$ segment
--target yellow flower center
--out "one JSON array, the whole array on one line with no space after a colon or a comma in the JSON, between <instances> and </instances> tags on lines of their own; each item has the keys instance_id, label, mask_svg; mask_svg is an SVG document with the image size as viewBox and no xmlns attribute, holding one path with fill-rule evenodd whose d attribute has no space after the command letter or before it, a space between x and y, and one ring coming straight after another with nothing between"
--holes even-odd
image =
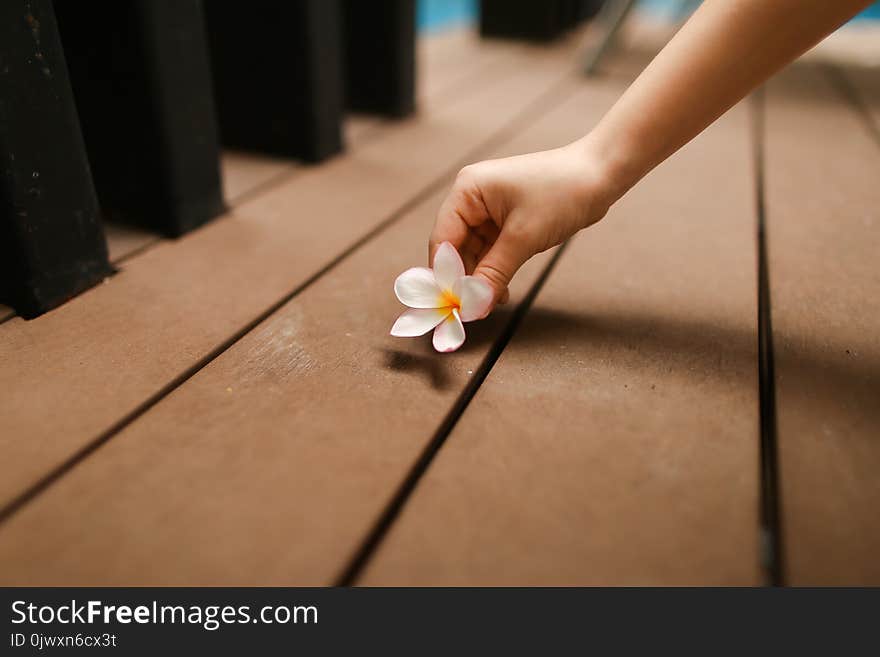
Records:
<instances>
[{"instance_id":1,"label":"yellow flower center","mask_svg":"<svg viewBox=\"0 0 880 657\"><path fill-rule=\"evenodd\" d=\"M444 290L441 294L441 307L447 307L460 311L461 303L460 299L450 290Z\"/></svg>"}]
</instances>

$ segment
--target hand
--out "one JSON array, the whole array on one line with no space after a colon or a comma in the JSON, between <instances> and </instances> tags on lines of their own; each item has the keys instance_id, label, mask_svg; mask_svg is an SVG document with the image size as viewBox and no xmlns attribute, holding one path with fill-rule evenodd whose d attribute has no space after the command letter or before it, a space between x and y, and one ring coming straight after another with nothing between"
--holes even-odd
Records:
<instances>
[{"instance_id":1,"label":"hand","mask_svg":"<svg viewBox=\"0 0 880 657\"><path fill-rule=\"evenodd\" d=\"M580 141L566 147L508 158L484 161L467 166L460 171L450 192L441 206L429 241L429 266L439 245L445 241L451 242L461 254L467 272L486 280L494 291L494 304L507 302L509 283L516 272L530 257L562 243L578 231L600 220L606 214L609 204L602 193L600 170Z\"/></svg>"}]
</instances>

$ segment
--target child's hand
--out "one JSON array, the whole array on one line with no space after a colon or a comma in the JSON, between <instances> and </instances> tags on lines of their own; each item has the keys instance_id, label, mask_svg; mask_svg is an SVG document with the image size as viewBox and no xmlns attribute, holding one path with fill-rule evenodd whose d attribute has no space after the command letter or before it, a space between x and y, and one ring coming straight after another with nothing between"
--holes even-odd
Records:
<instances>
[{"instance_id":1,"label":"child's hand","mask_svg":"<svg viewBox=\"0 0 880 657\"><path fill-rule=\"evenodd\" d=\"M448 240L459 250L468 272L485 279L495 292L494 303L506 303L508 295L507 286L518 269L532 256L563 242L579 230L596 222L607 213L608 204L600 193L599 167L593 165L581 141L562 148L496 160L489 160L470 165L460 171L450 192L440 208L429 243L429 266L438 246Z\"/></svg>"},{"instance_id":2,"label":"child's hand","mask_svg":"<svg viewBox=\"0 0 880 657\"><path fill-rule=\"evenodd\" d=\"M430 265L435 251L443 241L449 241L460 251L467 270L485 279L494 289L496 303L506 300L508 283L522 264L533 255L558 244L604 216L610 205L649 171L690 140L782 66L796 58L866 6L872 0L707 0L586 137L568 146L549 151L479 163L463 168L439 212L429 244Z\"/></svg>"}]
</instances>

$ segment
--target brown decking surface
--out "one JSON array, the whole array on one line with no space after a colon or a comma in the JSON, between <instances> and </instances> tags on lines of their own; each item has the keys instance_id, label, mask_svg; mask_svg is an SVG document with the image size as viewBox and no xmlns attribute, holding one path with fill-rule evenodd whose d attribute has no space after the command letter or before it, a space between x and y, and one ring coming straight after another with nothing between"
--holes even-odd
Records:
<instances>
[{"instance_id":1,"label":"brown decking surface","mask_svg":"<svg viewBox=\"0 0 880 657\"><path fill-rule=\"evenodd\" d=\"M880 141L860 108L842 100L845 93L834 70L806 68L792 71L767 85L765 144L766 221L769 237L769 263L777 377L776 399L778 420L783 536L789 579L793 584L880 584L880 397L880 167ZM876 79L873 94L875 116L880 96L876 95L880 79Z\"/></svg>"},{"instance_id":2,"label":"brown decking surface","mask_svg":"<svg viewBox=\"0 0 880 657\"><path fill-rule=\"evenodd\" d=\"M512 304L469 329L469 342L455 355L436 355L426 340L399 340L386 335L400 308L390 289L397 272L422 261L433 215L455 171L467 161L560 145L589 129L637 71L630 61L612 62L605 77L587 81L572 73L578 38L547 47L480 41L469 32L453 32L420 42L419 115L400 123L354 116L346 127L348 152L319 166L232 152L222 161L229 214L176 241L132 229L108 227L108 245L120 273L49 314L28 323L16 317L0 323L0 583L5 584L552 584L760 584L769 576L761 548L761 441L778 440L778 528L785 582L879 584L880 330L878 85L864 72L797 66L769 84L763 97L740 105L652 174L597 225L562 250L533 259L515 281ZM762 435L758 386L758 176L763 183L776 372L776 433ZM764 110L764 131L754 131L756 111Z\"/></svg>"}]
</instances>

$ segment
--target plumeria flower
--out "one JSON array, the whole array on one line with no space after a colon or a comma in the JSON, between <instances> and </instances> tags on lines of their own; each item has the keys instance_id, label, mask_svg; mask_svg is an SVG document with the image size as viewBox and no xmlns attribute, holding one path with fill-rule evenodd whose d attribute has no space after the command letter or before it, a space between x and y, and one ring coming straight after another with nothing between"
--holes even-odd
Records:
<instances>
[{"instance_id":1,"label":"plumeria flower","mask_svg":"<svg viewBox=\"0 0 880 657\"><path fill-rule=\"evenodd\" d=\"M488 314L493 297L493 293L489 285L482 279L466 275L463 261L455 248L450 242L442 242L434 257L433 268L415 267L403 272L395 281L394 288L397 298L409 308L397 320L391 330L391 335L399 337L414 337L423 335L434 328L433 345L438 352L450 352L459 348L466 338L463 323L483 318Z\"/></svg>"}]
</instances>

